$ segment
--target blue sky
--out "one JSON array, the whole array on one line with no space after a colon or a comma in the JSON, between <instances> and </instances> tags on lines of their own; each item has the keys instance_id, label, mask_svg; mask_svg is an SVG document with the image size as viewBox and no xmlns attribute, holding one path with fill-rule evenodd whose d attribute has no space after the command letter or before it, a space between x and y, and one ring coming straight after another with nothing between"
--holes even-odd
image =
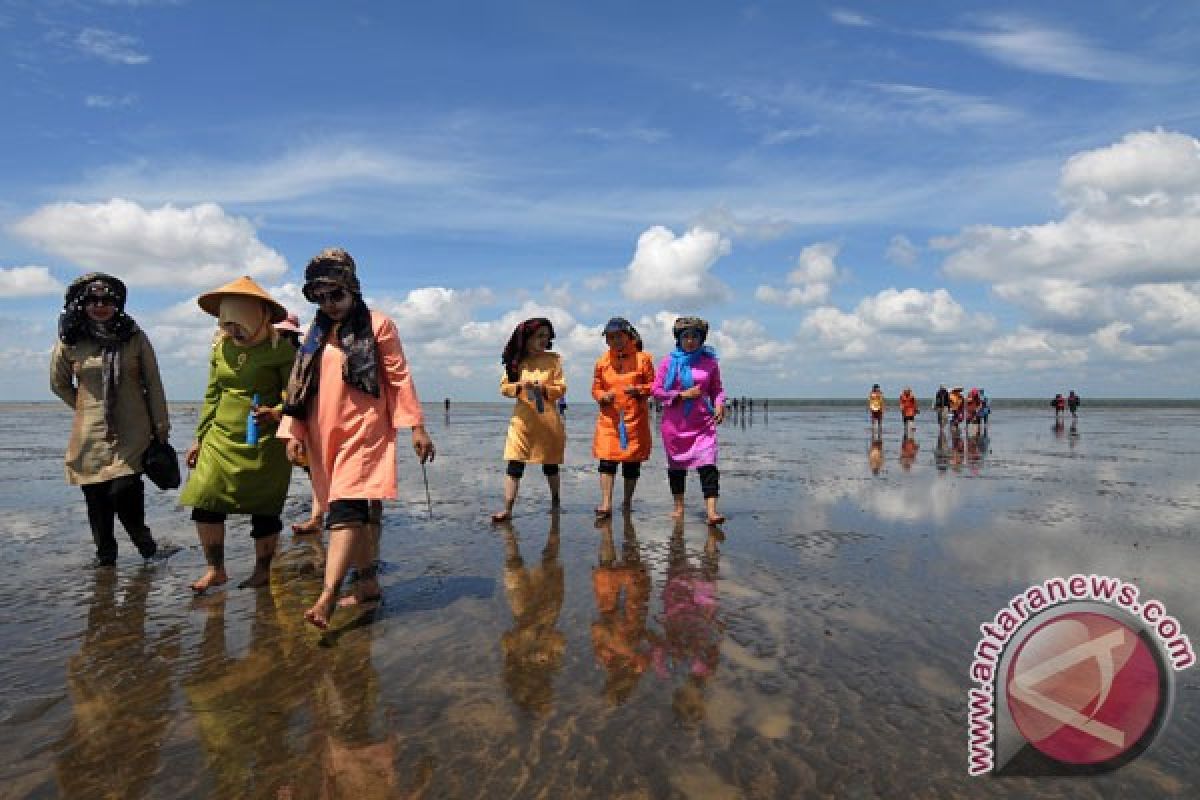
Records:
<instances>
[{"instance_id":1,"label":"blue sky","mask_svg":"<svg viewBox=\"0 0 1200 800\"><path fill-rule=\"evenodd\" d=\"M706 316L732 392L760 396L858 396L877 381L893 396L906 384L927 396L940 381L986 386L994 396L1040 396L1073 387L1086 396L1196 396L1200 338L1200 6L1182 3L525 3L205 2L182 0L0 2L5 125L0 130L0 401L50 399L45 371L64 285L81 272L99 268L127 280L131 312L152 337L173 401L201 397L213 320L195 308L195 295L249 273L307 320L312 314L299 292L304 264L320 248L341 244L355 256L369 302L396 318L423 398L498 399L499 353L515 322L535 314L555 320L573 397L585 398L604 323L613 314L633 319L656 357L668 351L670 322L680 313Z\"/></svg>"}]
</instances>

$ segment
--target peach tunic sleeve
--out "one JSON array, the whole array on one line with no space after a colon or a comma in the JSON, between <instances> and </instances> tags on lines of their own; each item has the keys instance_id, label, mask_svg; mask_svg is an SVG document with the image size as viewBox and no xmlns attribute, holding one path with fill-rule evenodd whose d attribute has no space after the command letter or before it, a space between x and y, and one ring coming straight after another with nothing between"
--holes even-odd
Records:
<instances>
[{"instance_id":1,"label":"peach tunic sleeve","mask_svg":"<svg viewBox=\"0 0 1200 800\"><path fill-rule=\"evenodd\" d=\"M321 510L326 510L331 501L343 499L394 499L397 495L396 435L399 430L423 423L423 414L395 325L386 315L371 311L371 317L379 361L380 397L374 397L345 383L341 374L346 356L332 341L326 344L320 358L319 387L315 397L309 400L306 420L286 417L279 429L279 437L305 440L314 494Z\"/></svg>"}]
</instances>

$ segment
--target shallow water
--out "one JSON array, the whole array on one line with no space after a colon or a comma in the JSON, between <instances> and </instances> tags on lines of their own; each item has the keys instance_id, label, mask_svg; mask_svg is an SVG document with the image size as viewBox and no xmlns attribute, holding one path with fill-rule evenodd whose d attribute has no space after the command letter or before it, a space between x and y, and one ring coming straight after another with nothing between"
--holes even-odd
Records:
<instances>
[{"instance_id":1,"label":"shallow water","mask_svg":"<svg viewBox=\"0 0 1200 800\"><path fill-rule=\"evenodd\" d=\"M691 477L688 516L676 527L658 451L647 466L632 516L596 528L591 511L599 493L590 454L591 418L580 405L569 409L563 511L552 517L542 476L529 470L512 526L493 529L485 520L501 496L504 407L465 405L429 416L439 455L428 471L434 516L428 514L420 470L401 447L401 499L384 509L384 607L371 615L341 610L324 636L300 621L319 589L319 541L284 535L270 590L235 590L195 600L185 585L203 572L203 558L176 493L147 489L149 523L157 537L187 546L164 566L144 569L126 540L115 572L84 569L92 553L81 494L61 480L69 416L52 406L9 406L0 415L0 529L8 565L0 590L0 793L5 797L758 797L1187 797L1199 783L1200 699L1197 668L1178 673L1173 717L1152 750L1117 772L1086 778L969 778L966 773L966 691L977 631L1018 591L1052 576L1091 572L1123 578L1163 603L1194 638L1200 633L1200 595L1195 590L1200 408L1093 409L1060 431L1040 408L995 413L989 437L938 447L935 424L920 425L916 452L903 449L895 423L875 449L860 412L835 407L779 411L722 428L722 539L703 524L698 483ZM236 522L226 544L232 587L253 565L248 525ZM307 516L307 483L297 471L287 509L290 522ZM191 431L195 408L173 409L175 431Z\"/></svg>"}]
</instances>

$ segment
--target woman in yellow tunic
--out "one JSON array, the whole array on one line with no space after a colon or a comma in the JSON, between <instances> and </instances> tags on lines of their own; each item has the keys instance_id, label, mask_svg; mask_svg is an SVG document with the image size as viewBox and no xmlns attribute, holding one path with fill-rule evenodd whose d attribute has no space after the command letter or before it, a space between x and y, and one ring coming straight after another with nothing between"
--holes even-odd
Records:
<instances>
[{"instance_id":1,"label":"woman in yellow tunic","mask_svg":"<svg viewBox=\"0 0 1200 800\"><path fill-rule=\"evenodd\" d=\"M564 456L566 435L562 418L556 407L557 401L567 393L560 355L548 351L553 341L554 331L551 321L545 318L530 318L519 324L505 347L502 357L505 371L500 384L501 395L515 399L504 451L504 458L507 462L505 485L505 509L492 515L494 523L510 519L526 463L542 464L551 494L551 508L556 511L560 505L559 489L560 485L559 468Z\"/></svg>"},{"instance_id":2,"label":"woman in yellow tunic","mask_svg":"<svg viewBox=\"0 0 1200 800\"><path fill-rule=\"evenodd\" d=\"M242 588L266 586L282 522L280 517L292 471L282 439L275 434L282 415L283 394L296 352L289 342L281 341L271 324L285 320L288 311L247 276L198 297L198 303L204 311L219 318L220 333L213 347L205 402L197 424L196 439L186 455L187 465L193 469L180 497L180 504L193 507L192 516L208 565L207 573L190 586L197 594L228 582L224 562L225 522L227 514L250 514L256 557L253 575L238 585ZM255 419L254 433L248 420Z\"/></svg>"},{"instance_id":3,"label":"woman in yellow tunic","mask_svg":"<svg viewBox=\"0 0 1200 800\"><path fill-rule=\"evenodd\" d=\"M651 355L644 352L641 338L631 324L622 317L613 317L603 331L609 349L595 364L592 389L592 395L599 407L593 443L593 454L598 460L602 495L601 504L595 509L596 517L610 518L617 463L621 464L624 487L623 509L630 509L642 462L649 458L652 441L647 403L652 391L655 375L655 366Z\"/></svg>"}]
</instances>

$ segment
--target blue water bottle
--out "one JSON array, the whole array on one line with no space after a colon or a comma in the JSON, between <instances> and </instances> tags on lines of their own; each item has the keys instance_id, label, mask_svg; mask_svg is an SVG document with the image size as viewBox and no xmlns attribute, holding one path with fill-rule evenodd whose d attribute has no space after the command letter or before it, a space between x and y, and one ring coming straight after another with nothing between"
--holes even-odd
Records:
<instances>
[{"instance_id":1,"label":"blue water bottle","mask_svg":"<svg viewBox=\"0 0 1200 800\"><path fill-rule=\"evenodd\" d=\"M622 451L627 450L629 445L626 418L623 409L620 413L618 424L618 431L620 448Z\"/></svg>"},{"instance_id":2,"label":"blue water bottle","mask_svg":"<svg viewBox=\"0 0 1200 800\"><path fill-rule=\"evenodd\" d=\"M254 394L252 400L252 407L247 417L246 438L246 444L253 446L258 444L259 435L258 424L255 411L259 403L259 398L258 394Z\"/></svg>"}]
</instances>

